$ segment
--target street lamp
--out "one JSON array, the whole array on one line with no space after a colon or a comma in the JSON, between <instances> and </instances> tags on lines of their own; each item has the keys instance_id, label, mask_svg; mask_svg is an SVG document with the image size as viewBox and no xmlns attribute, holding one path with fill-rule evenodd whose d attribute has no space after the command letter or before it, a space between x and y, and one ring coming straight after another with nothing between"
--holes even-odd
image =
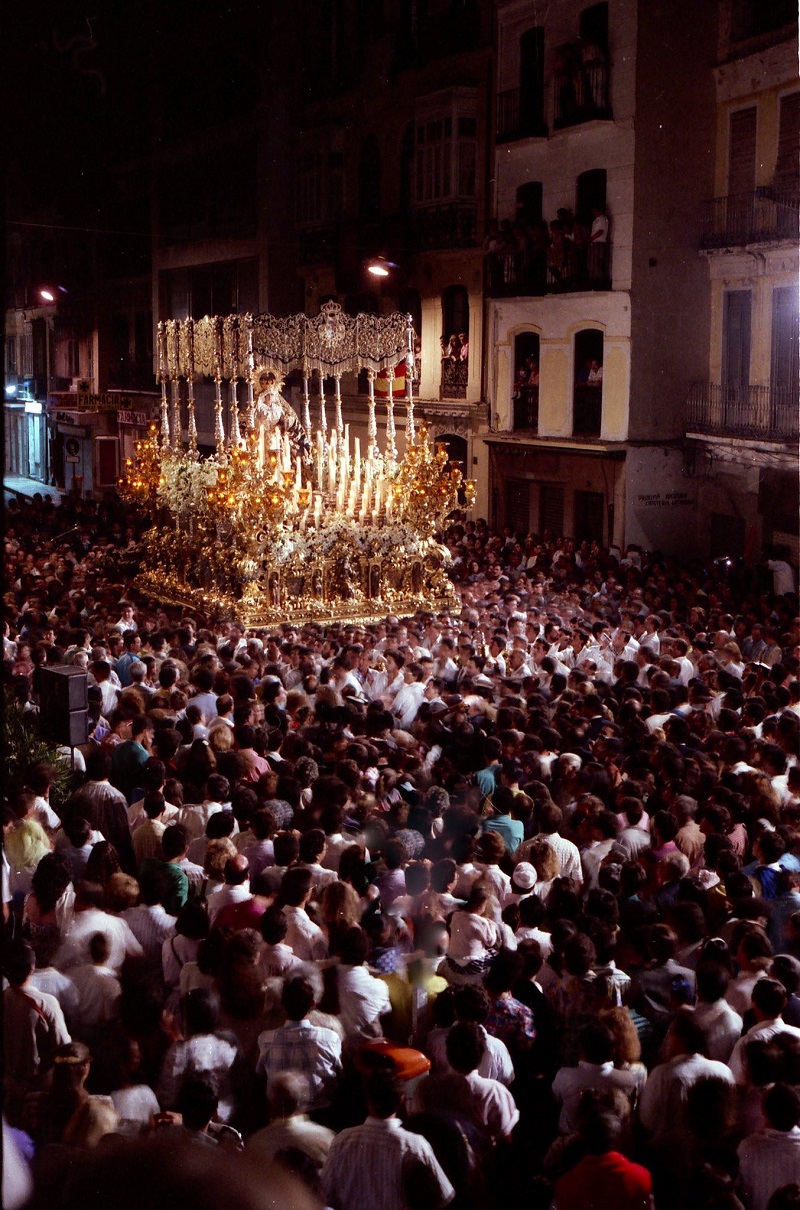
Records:
<instances>
[{"instance_id":1,"label":"street lamp","mask_svg":"<svg viewBox=\"0 0 800 1210\"><path fill-rule=\"evenodd\" d=\"M48 285L39 288L38 293L40 299L46 303L53 303L57 301L59 294L67 294L68 292L66 288L62 286L52 286Z\"/></svg>"},{"instance_id":2,"label":"street lamp","mask_svg":"<svg viewBox=\"0 0 800 1210\"><path fill-rule=\"evenodd\" d=\"M392 270L397 269L398 265L382 256L377 256L368 262L366 267L368 273L375 277L381 278L385 278L390 276Z\"/></svg>"},{"instance_id":3,"label":"street lamp","mask_svg":"<svg viewBox=\"0 0 800 1210\"><path fill-rule=\"evenodd\" d=\"M37 293L39 300L48 305L59 303L60 295L67 295L68 291L64 286L47 284L38 288ZM45 350L46 370L45 393L45 404L49 401L51 370L50 330L51 320L45 317Z\"/></svg>"}]
</instances>

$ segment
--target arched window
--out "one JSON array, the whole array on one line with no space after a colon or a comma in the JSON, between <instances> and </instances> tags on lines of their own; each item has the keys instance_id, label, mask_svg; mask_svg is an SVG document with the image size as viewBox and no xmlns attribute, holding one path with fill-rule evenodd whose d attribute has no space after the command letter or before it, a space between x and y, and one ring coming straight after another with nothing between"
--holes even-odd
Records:
<instances>
[{"instance_id":1,"label":"arched window","mask_svg":"<svg viewBox=\"0 0 800 1210\"><path fill-rule=\"evenodd\" d=\"M363 222L372 222L378 220L381 214L381 160L377 139L373 134L366 139L362 148L359 166L359 219Z\"/></svg>"},{"instance_id":2,"label":"arched window","mask_svg":"<svg viewBox=\"0 0 800 1210\"><path fill-rule=\"evenodd\" d=\"M539 364L540 342L538 334L524 331L516 336L514 342L514 381L512 390L513 408L513 431L538 432L539 380Z\"/></svg>"},{"instance_id":3,"label":"arched window","mask_svg":"<svg viewBox=\"0 0 800 1210\"><path fill-rule=\"evenodd\" d=\"M601 432L603 380L603 332L593 329L584 329L576 333L574 341L573 432L573 436L590 437L599 437Z\"/></svg>"}]
</instances>

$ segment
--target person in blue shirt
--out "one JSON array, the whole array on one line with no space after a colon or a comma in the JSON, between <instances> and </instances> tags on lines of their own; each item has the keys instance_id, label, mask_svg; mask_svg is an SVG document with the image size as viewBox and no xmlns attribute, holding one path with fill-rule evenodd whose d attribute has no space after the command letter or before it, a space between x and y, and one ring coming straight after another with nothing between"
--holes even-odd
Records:
<instances>
[{"instance_id":1,"label":"person in blue shirt","mask_svg":"<svg viewBox=\"0 0 800 1210\"><path fill-rule=\"evenodd\" d=\"M524 826L521 821L512 817L512 812L515 800L515 796L512 790L508 787L503 786L494 793L493 800L495 814L487 818L483 825L484 831L493 831L498 833L504 841L508 853L513 854L524 838Z\"/></svg>"}]
</instances>

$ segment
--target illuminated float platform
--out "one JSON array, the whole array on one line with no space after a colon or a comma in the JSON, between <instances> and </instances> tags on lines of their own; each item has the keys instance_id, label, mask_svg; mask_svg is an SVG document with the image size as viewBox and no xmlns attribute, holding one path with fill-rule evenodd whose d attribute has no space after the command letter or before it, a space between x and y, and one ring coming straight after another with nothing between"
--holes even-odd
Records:
<instances>
[{"instance_id":1,"label":"illuminated float platform","mask_svg":"<svg viewBox=\"0 0 800 1210\"><path fill-rule=\"evenodd\" d=\"M414 334L410 315L347 315L332 301L315 317L234 316L162 321L158 326L158 377L162 391L161 418L126 465L120 492L149 511L155 523L147 533L135 587L160 602L257 627L315 622L366 623L387 616L459 607L447 570L449 553L434 536L463 493L468 508L474 501L475 485L449 464L445 448L433 449L424 426L414 423ZM367 371L368 419L365 449L342 421L341 376ZM210 379L214 382L215 452L209 457L199 454L194 386ZM302 412L299 417L280 393L281 382L294 370L302 375ZM386 394L386 449L378 449L375 388L379 375ZM406 454L398 458L395 418L395 407L405 408ZM394 371L405 362L405 392L393 395ZM329 425L326 409L332 402L334 414ZM318 422L312 428L312 397Z\"/></svg>"}]
</instances>

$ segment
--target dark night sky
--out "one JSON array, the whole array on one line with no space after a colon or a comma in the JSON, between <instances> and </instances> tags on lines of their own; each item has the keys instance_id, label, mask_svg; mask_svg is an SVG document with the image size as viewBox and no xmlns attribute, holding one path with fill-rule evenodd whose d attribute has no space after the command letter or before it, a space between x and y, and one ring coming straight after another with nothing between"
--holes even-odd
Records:
<instances>
[{"instance_id":1,"label":"dark night sky","mask_svg":"<svg viewBox=\"0 0 800 1210\"><path fill-rule=\"evenodd\" d=\"M239 102L251 106L254 95L254 29L265 6L243 0L227 6L189 4L186 0L84 0L33 0L28 4L14 0L5 11L6 218L22 220L46 215L54 221L101 224L107 201L108 166L147 155L153 135L153 116L161 99L174 131L200 125L219 108L230 110Z\"/></svg>"}]
</instances>

